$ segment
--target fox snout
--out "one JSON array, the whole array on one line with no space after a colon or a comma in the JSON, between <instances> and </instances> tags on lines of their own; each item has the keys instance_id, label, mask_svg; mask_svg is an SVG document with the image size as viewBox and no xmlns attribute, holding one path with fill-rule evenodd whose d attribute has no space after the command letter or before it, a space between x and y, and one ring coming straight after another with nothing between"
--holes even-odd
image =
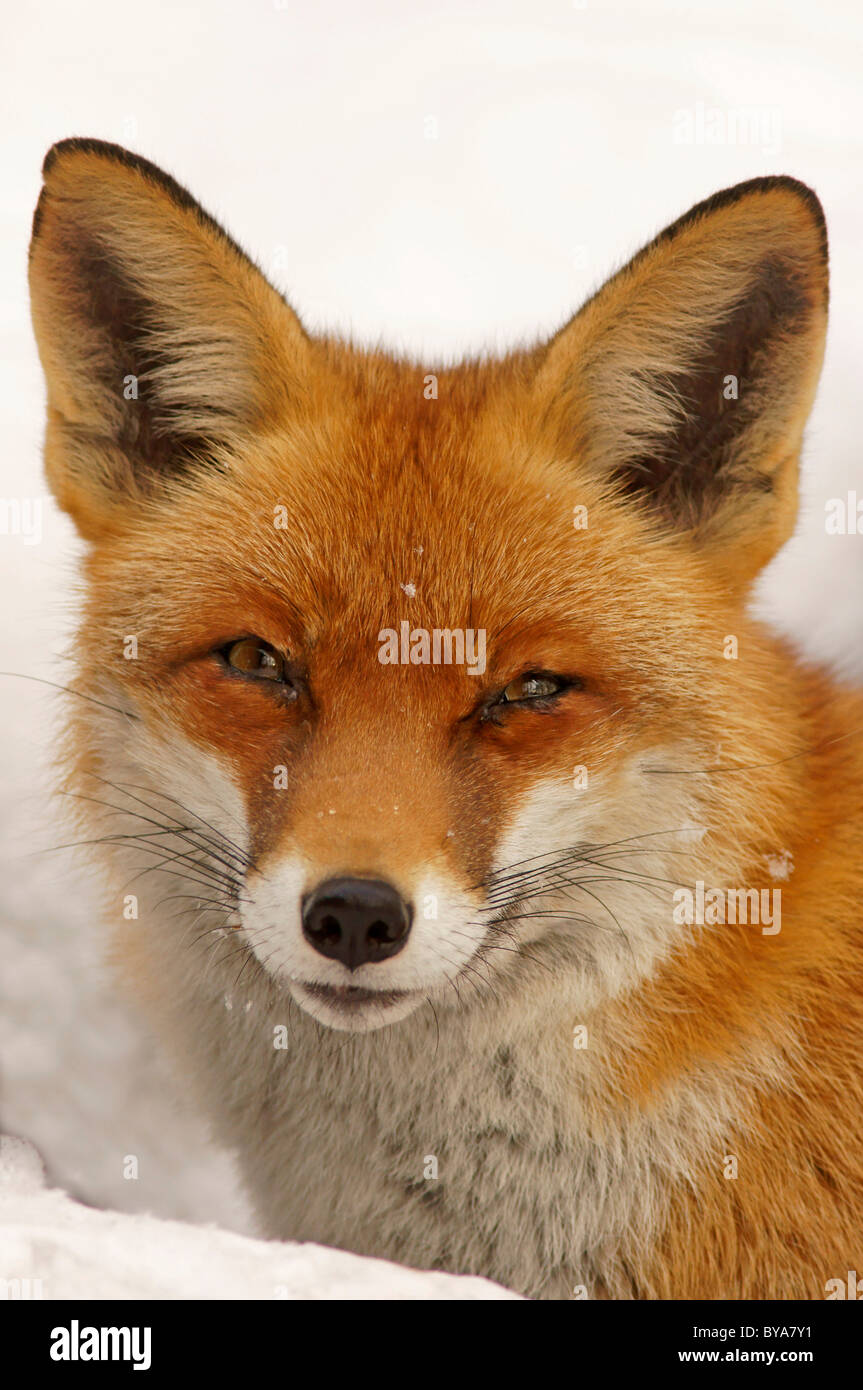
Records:
<instances>
[{"instance_id":1,"label":"fox snout","mask_svg":"<svg viewBox=\"0 0 863 1390\"><path fill-rule=\"evenodd\" d=\"M392 885L384 880L343 876L329 878L303 898L301 915L303 935L316 951L326 958L339 961L351 972L362 966L389 959L399 953L406 945L412 924L413 908Z\"/></svg>"},{"instance_id":2,"label":"fox snout","mask_svg":"<svg viewBox=\"0 0 863 1390\"><path fill-rule=\"evenodd\" d=\"M362 1032L399 1021L428 999L459 995L452 987L474 959L486 933L482 891L471 887L454 862L430 851L411 864L386 852L383 841L366 843L363 853L358 840L348 835L338 841L342 848L337 860L314 857L294 838L249 871L239 915L245 938L267 974L289 992L302 1009L326 1026Z\"/></svg>"}]
</instances>

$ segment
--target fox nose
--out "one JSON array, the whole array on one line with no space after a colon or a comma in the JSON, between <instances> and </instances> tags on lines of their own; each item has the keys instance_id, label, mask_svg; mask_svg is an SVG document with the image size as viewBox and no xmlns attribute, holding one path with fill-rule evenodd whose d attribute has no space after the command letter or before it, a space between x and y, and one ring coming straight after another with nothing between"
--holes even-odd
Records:
<instances>
[{"instance_id":1,"label":"fox nose","mask_svg":"<svg viewBox=\"0 0 863 1390\"><path fill-rule=\"evenodd\" d=\"M406 944L411 925L411 909L394 887L383 880L352 877L336 877L325 881L304 898L302 906L303 933L312 946L325 957L339 960L351 971L364 964L385 960L397 954Z\"/></svg>"}]
</instances>

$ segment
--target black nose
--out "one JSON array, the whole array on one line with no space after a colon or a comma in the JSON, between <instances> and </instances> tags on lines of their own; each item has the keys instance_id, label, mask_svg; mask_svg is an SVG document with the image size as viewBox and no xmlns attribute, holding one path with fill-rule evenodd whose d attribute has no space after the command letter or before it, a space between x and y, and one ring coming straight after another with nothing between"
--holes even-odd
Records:
<instances>
[{"instance_id":1,"label":"black nose","mask_svg":"<svg viewBox=\"0 0 863 1390\"><path fill-rule=\"evenodd\" d=\"M411 910L396 890L384 880L349 877L337 877L325 881L303 899L302 922L305 937L319 953L326 957L339 960L351 971L364 964L381 961L396 955L406 944L411 924Z\"/></svg>"}]
</instances>

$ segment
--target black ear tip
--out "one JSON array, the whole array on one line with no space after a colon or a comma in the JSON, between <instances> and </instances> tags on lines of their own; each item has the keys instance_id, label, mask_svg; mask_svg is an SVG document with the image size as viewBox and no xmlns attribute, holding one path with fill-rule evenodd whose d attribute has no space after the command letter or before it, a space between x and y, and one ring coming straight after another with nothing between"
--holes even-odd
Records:
<instances>
[{"instance_id":1,"label":"black ear tip","mask_svg":"<svg viewBox=\"0 0 863 1390\"><path fill-rule=\"evenodd\" d=\"M178 201L188 204L195 202L189 193L161 168L145 158L120 145L91 137L70 137L54 143L46 153L42 167L43 179L47 180L57 164L65 158L80 155L93 155L133 172L163 189Z\"/></svg>"},{"instance_id":2,"label":"black ear tip","mask_svg":"<svg viewBox=\"0 0 863 1390\"><path fill-rule=\"evenodd\" d=\"M94 153L106 158L132 166L136 164L136 156L121 146L89 137L69 137L53 143L44 157L41 170L43 181L47 180L57 163L67 155L78 153ZM33 217L31 231L30 254L40 229L47 195L46 186L41 189Z\"/></svg>"},{"instance_id":3,"label":"black ear tip","mask_svg":"<svg viewBox=\"0 0 863 1390\"><path fill-rule=\"evenodd\" d=\"M823 257L826 263L829 253L828 234L826 217L823 206L816 192L807 184L790 176L777 176L777 183L796 195L807 207L818 230Z\"/></svg>"},{"instance_id":4,"label":"black ear tip","mask_svg":"<svg viewBox=\"0 0 863 1390\"><path fill-rule=\"evenodd\" d=\"M778 175L764 179L765 183L781 187L794 194L806 203L817 222L826 226L825 214L820 200L813 188L802 181L790 175Z\"/></svg>"},{"instance_id":5,"label":"black ear tip","mask_svg":"<svg viewBox=\"0 0 863 1390\"><path fill-rule=\"evenodd\" d=\"M780 191L793 196L799 202L804 204L818 232L823 258L827 260L828 242L826 218L820 199L810 186L790 175L769 175L751 179L717 192L690 210L680 221L684 223L701 214L707 215L748 198Z\"/></svg>"},{"instance_id":6,"label":"black ear tip","mask_svg":"<svg viewBox=\"0 0 863 1390\"><path fill-rule=\"evenodd\" d=\"M133 165L137 157L122 146L92 137L68 137L53 144L45 155L42 166L43 177L47 176L59 159L68 154L81 153L91 153L120 162Z\"/></svg>"},{"instance_id":7,"label":"black ear tip","mask_svg":"<svg viewBox=\"0 0 863 1390\"><path fill-rule=\"evenodd\" d=\"M249 257L215 218L204 209L183 185L157 165L120 145L90 137L70 137L57 142L49 148L42 165L43 179L48 180L53 169L62 159L80 154L95 155L132 173L150 189L165 194L180 208L192 214L205 228L214 233L244 261L249 261ZM33 236L39 229L40 211L38 205L34 220Z\"/></svg>"},{"instance_id":8,"label":"black ear tip","mask_svg":"<svg viewBox=\"0 0 863 1390\"><path fill-rule=\"evenodd\" d=\"M641 254L655 249L672 240L695 223L706 219L740 202L779 191L792 196L800 204L804 205L817 234L820 257L826 267L828 263L828 238L825 214L819 198L812 188L789 175L770 175L751 179L716 192L692 207L660 232Z\"/></svg>"},{"instance_id":9,"label":"black ear tip","mask_svg":"<svg viewBox=\"0 0 863 1390\"><path fill-rule=\"evenodd\" d=\"M802 181L790 175L774 175L752 180L753 191L769 191L780 189L794 196L805 205L818 229L824 244L825 252L827 243L827 222L822 203L813 188ZM740 186L745 189L747 184Z\"/></svg>"}]
</instances>

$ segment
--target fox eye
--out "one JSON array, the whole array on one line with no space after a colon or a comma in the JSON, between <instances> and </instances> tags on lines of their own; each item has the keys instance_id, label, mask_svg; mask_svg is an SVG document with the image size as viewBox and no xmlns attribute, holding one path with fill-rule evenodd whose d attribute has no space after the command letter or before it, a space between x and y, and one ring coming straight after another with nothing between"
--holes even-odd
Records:
<instances>
[{"instance_id":1,"label":"fox eye","mask_svg":"<svg viewBox=\"0 0 863 1390\"><path fill-rule=\"evenodd\" d=\"M498 698L497 704L521 703L555 695L565 688L568 682L556 676L532 673L527 673L510 682Z\"/></svg>"},{"instance_id":2,"label":"fox eye","mask_svg":"<svg viewBox=\"0 0 863 1390\"><path fill-rule=\"evenodd\" d=\"M266 642L256 638L242 638L231 643L222 649L223 658L229 667L245 675L264 680L276 682L284 682L286 677L286 662L284 657Z\"/></svg>"}]
</instances>

